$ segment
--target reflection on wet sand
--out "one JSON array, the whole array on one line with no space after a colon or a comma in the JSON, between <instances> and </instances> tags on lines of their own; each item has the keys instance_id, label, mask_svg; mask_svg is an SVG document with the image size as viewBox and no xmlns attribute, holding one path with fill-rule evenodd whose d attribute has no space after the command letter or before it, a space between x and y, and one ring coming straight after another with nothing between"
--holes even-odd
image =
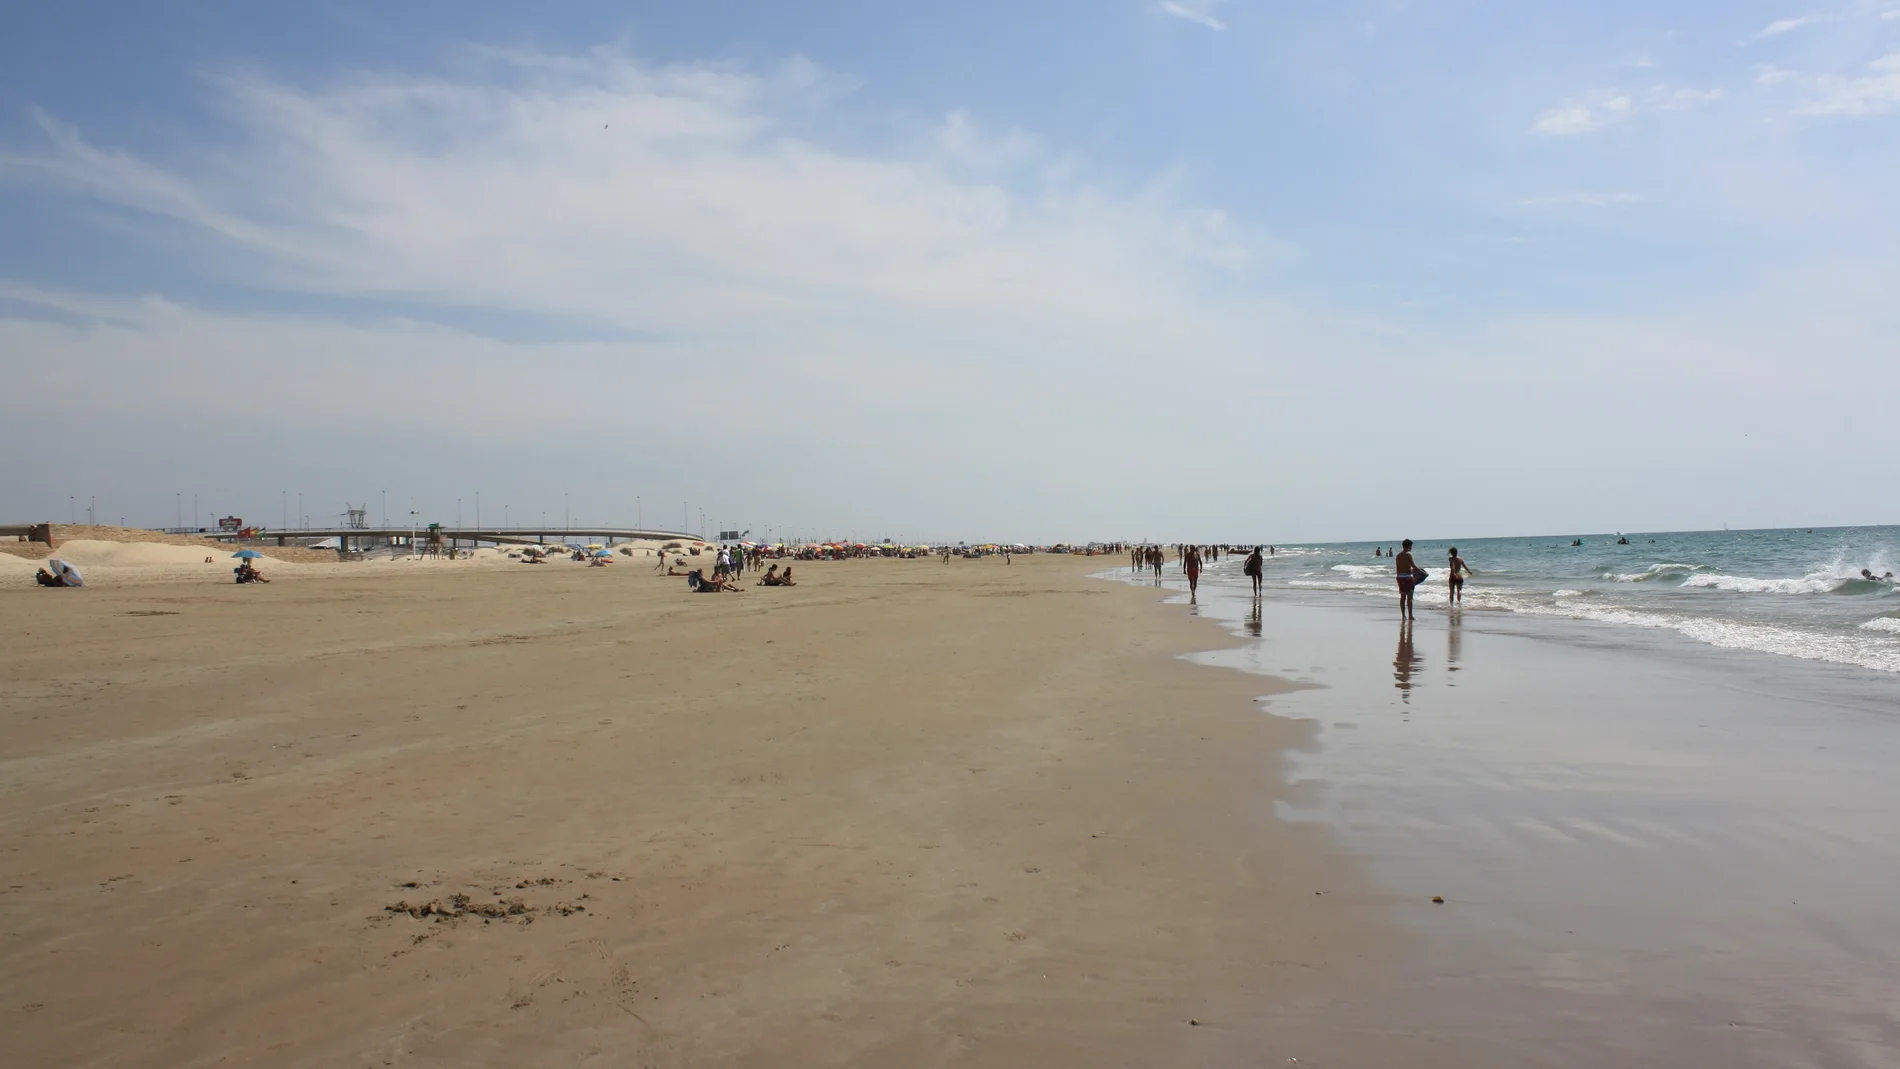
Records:
<instances>
[{"instance_id":1,"label":"reflection on wet sand","mask_svg":"<svg viewBox=\"0 0 1900 1069\"><path fill-rule=\"evenodd\" d=\"M1461 670L1459 662L1462 655L1462 646L1461 611L1454 608L1449 612L1447 631L1447 672L1457 672Z\"/></svg>"},{"instance_id":2,"label":"reflection on wet sand","mask_svg":"<svg viewBox=\"0 0 1900 1069\"><path fill-rule=\"evenodd\" d=\"M1260 637L1262 634L1261 601L1255 598L1245 622L1246 631L1253 637Z\"/></svg>"},{"instance_id":3,"label":"reflection on wet sand","mask_svg":"<svg viewBox=\"0 0 1900 1069\"><path fill-rule=\"evenodd\" d=\"M1422 659L1414 651L1411 620L1403 620L1401 624L1396 655L1394 662L1395 685L1401 692L1403 699L1409 702L1409 692L1414 685L1412 679L1414 672L1418 670Z\"/></svg>"}]
</instances>

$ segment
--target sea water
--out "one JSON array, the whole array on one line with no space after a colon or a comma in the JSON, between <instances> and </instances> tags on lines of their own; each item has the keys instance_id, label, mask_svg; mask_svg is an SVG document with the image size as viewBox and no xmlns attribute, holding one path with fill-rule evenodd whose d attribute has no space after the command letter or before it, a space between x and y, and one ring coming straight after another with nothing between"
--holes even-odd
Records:
<instances>
[{"instance_id":1,"label":"sea water","mask_svg":"<svg viewBox=\"0 0 1900 1069\"><path fill-rule=\"evenodd\" d=\"M1472 571L1462 599L1466 609L1569 618L1622 628L1665 629L1709 645L1900 673L1900 583L1861 578L1861 571L1900 574L1900 526L1774 530L1603 534L1421 541L1412 548L1416 561L1431 574L1415 595L1419 610L1446 605L1447 549L1455 545ZM1264 585L1270 589L1325 598L1397 600L1392 561L1372 555L1381 542L1282 545L1264 561ZM1202 579L1224 588L1243 583L1241 554L1225 555ZM1178 577L1178 563L1170 559L1167 576Z\"/></svg>"}]
</instances>

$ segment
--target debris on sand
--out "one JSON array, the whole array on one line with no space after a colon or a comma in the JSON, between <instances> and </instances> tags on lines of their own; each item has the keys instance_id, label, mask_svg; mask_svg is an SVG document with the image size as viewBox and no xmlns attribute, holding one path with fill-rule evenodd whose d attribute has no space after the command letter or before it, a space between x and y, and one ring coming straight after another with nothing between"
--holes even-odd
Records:
<instances>
[{"instance_id":1,"label":"debris on sand","mask_svg":"<svg viewBox=\"0 0 1900 1069\"><path fill-rule=\"evenodd\" d=\"M521 918L524 923L531 922L535 908L518 899L504 899L500 901L476 903L465 894L458 893L450 896L447 900L435 899L419 904L413 904L405 900L385 907L385 912L403 914L419 919L428 919L438 923L470 916L492 919L508 919Z\"/></svg>"}]
</instances>

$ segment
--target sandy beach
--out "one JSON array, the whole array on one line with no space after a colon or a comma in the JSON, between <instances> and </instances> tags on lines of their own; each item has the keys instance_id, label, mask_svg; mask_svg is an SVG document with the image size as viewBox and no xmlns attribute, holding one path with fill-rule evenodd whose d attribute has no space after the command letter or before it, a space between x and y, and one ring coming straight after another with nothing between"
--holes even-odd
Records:
<instances>
[{"instance_id":1,"label":"sandy beach","mask_svg":"<svg viewBox=\"0 0 1900 1069\"><path fill-rule=\"evenodd\" d=\"M1239 1065L1275 1015L1348 986L1395 942L1386 907L1322 825L1276 820L1275 804L1291 801L1279 753L1312 743L1310 726L1258 711L1276 681L1192 665L1175 655L1224 641L1145 591L1087 579L1101 559L1042 556L954 562L885 560L797 565L798 588L697 597L634 561L614 568L276 565L268 588L176 576L63 591L0 588L9 639L0 662L0 851L7 875L0 893L0 1024L20 1065Z\"/></svg>"}]
</instances>

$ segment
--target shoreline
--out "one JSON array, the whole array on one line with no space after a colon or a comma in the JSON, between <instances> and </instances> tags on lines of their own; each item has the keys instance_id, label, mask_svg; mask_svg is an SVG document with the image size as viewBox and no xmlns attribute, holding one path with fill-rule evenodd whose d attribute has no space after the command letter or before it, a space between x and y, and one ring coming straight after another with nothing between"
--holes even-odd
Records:
<instances>
[{"instance_id":1,"label":"shoreline","mask_svg":"<svg viewBox=\"0 0 1900 1069\"><path fill-rule=\"evenodd\" d=\"M1263 712L1252 699L1277 687L1253 675L1207 672L1180 655L1209 647L1206 632L1145 594L1088 578L1113 559L1039 555L1000 561L853 561L801 570L798 589L692 598L640 567L314 578L264 589L173 584L5 595L33 623L5 658L7 802L0 837L18 872L0 906L12 970L0 998L21 1056L48 1063L317 1065L376 1055L395 1063L582 1063L602 1051L662 1064L1184 1064L1251 1056L1273 1012L1347 987L1387 951L1385 906L1321 826L1279 820L1290 750L1312 745L1311 726ZM386 912L455 896L523 903L534 921Z\"/></svg>"},{"instance_id":2,"label":"shoreline","mask_svg":"<svg viewBox=\"0 0 1900 1069\"><path fill-rule=\"evenodd\" d=\"M1190 658L1211 667L1276 674L1320 685L1270 698L1270 710L1320 724L1320 747L1299 751L1294 780L1325 785L1285 816L1323 823L1365 866L1407 937L1374 981L1271 1021L1266 1053L1311 1064L1398 1064L1468 1069L1613 1065L1670 1066L1900 1065L1900 1008L1884 995L1900 985L1900 907L1891 899L1900 865L1886 817L1900 805L1892 770L1900 755L1890 689L1876 673L1827 671L1812 662L1688 644L1611 642L1585 628L1527 627L1508 614L1430 612L1409 627L1361 602L1271 597L1256 615L1245 596L1204 575L1197 613L1256 640Z\"/></svg>"}]
</instances>

